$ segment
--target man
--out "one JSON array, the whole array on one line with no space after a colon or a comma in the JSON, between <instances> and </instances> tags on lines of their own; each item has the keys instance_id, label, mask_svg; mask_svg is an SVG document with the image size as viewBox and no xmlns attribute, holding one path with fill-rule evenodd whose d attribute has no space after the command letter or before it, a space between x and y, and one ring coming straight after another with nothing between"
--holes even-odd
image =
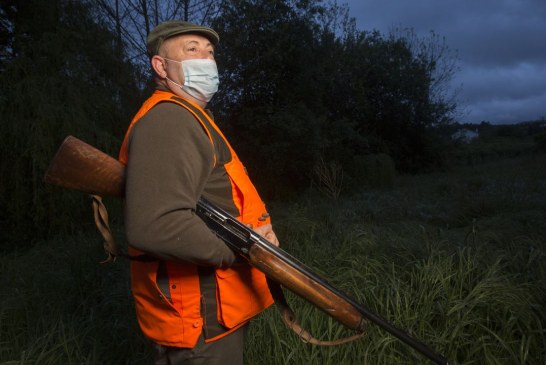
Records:
<instances>
[{"instance_id":1,"label":"man","mask_svg":"<svg viewBox=\"0 0 546 365\"><path fill-rule=\"evenodd\" d=\"M214 235L195 213L196 203L201 196L229 212L272 242L279 245L264 205L232 148L204 108L217 90L218 76L213 49L219 41L219 35L212 29L183 21L164 22L151 31L147 39L147 48L157 87L135 116L128 130L120 152L120 160L127 165L126 178L125 227L132 254L153 259L133 261L131 265L132 287L139 324L144 334L156 344L157 352L156 364L242 364L243 341L246 325L251 318L273 303L263 274L238 259L225 243Z\"/></svg>"}]
</instances>

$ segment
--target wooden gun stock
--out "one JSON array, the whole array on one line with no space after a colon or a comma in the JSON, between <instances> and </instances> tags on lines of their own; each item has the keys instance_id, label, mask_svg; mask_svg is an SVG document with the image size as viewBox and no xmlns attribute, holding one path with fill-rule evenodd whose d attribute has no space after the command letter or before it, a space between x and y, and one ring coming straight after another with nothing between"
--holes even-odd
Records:
<instances>
[{"instance_id":1,"label":"wooden gun stock","mask_svg":"<svg viewBox=\"0 0 546 365\"><path fill-rule=\"evenodd\" d=\"M435 353L424 344L394 326L384 319L372 312L332 286L304 265L279 248L274 246L265 239L224 212L201 199L197 208L197 214L231 247L248 260L250 264L260 270L270 279L280 284L314 305L347 327L361 333L366 329L365 319L375 323L438 364L447 365L448 361L440 355ZM59 186L101 196L124 197L125 165L99 150L72 136L68 136L61 145L44 176L44 182ZM292 318L283 318L292 314L281 313L284 321L290 326L298 326ZM309 337L310 342L329 345L346 342L345 340L329 342L318 341ZM241 245L232 243L241 239ZM360 335L348 337L349 341ZM221 230L229 236L222 236ZM230 221L227 229L225 221Z\"/></svg>"},{"instance_id":2,"label":"wooden gun stock","mask_svg":"<svg viewBox=\"0 0 546 365\"><path fill-rule=\"evenodd\" d=\"M46 172L44 178L45 182L51 184L70 189L74 189L85 193L98 195L102 196L123 197L125 189L125 166L117 160L101 151L78 139L72 136L69 136L63 141Z\"/></svg>"}]
</instances>

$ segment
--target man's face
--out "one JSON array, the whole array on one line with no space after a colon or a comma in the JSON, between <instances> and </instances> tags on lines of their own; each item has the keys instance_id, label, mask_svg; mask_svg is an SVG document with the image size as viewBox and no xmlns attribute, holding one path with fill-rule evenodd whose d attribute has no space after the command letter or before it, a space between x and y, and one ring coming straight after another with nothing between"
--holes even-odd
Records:
<instances>
[{"instance_id":1,"label":"man's face","mask_svg":"<svg viewBox=\"0 0 546 365\"><path fill-rule=\"evenodd\" d=\"M182 61L192 59L209 59L214 60L214 48L210 41L205 37L195 34L182 34L184 35L175 36L168 39L163 43L159 51L159 55L162 57L177 61ZM163 61L168 78L180 84L184 84L184 78L181 64L176 62ZM178 87L177 91L174 87L172 91L178 94L180 90Z\"/></svg>"}]
</instances>

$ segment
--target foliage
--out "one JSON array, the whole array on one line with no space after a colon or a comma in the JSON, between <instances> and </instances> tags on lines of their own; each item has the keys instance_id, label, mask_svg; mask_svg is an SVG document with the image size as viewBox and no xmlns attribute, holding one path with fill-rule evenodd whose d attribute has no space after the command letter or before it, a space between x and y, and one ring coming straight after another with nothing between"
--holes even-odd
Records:
<instances>
[{"instance_id":1,"label":"foliage","mask_svg":"<svg viewBox=\"0 0 546 365\"><path fill-rule=\"evenodd\" d=\"M395 167L394 162L390 156L386 154L372 154L368 155L360 156L353 162L353 169L350 174L353 177L351 182L353 191L361 191L368 188L379 189L392 188L395 184L397 173Z\"/></svg>"},{"instance_id":2,"label":"foliage","mask_svg":"<svg viewBox=\"0 0 546 365\"><path fill-rule=\"evenodd\" d=\"M488 161L495 161L504 158L530 154L535 150L536 145L531 137L526 136L524 137L481 137L467 144L459 146L454 153L454 157L453 164L477 164Z\"/></svg>"},{"instance_id":3,"label":"foliage","mask_svg":"<svg viewBox=\"0 0 546 365\"><path fill-rule=\"evenodd\" d=\"M433 35L428 39L416 39L411 32L387 35L357 30L345 7L334 1L283 0L161 1L142 0L121 2L125 9L115 8L116 1L7 0L0 3L0 112L3 117L0 127L0 189L2 254L0 269L0 363L81 364L150 363L150 349L137 328L128 286L128 269L126 261L102 268L95 263L103 259L97 234L78 234L83 223L92 221L84 195L44 186L40 179L63 137L71 133L114 155L145 86L142 64L144 36L152 25L175 16L213 25L222 35L217 52L223 87L212 107L260 187L274 197L308 188L314 167L322 165L334 203L307 192L289 204L270 204L283 247L384 316L460 364L539 364L545 359L546 295L544 155L529 153L544 125L496 128L485 122L477 127L492 133L452 154L450 142L437 136L438 126L449 122L456 106L441 87L454 71L446 43ZM340 347L316 348L302 343L284 328L271 309L253 321L247 345L247 363L396 364L421 362L421 357L373 325L363 341ZM346 331L290 294L304 325L325 338L337 338ZM400 171L420 171L444 164L471 162L466 168L424 176L403 176ZM367 189L342 190L350 182ZM55 232L69 232L44 241Z\"/></svg>"},{"instance_id":4,"label":"foliage","mask_svg":"<svg viewBox=\"0 0 546 365\"><path fill-rule=\"evenodd\" d=\"M408 30L408 34L392 34L385 38L376 33L368 35L362 43L349 53L358 55L351 62L359 61L357 68L349 66L350 74L361 81L362 87L350 90L350 95L343 95L351 100L353 94L361 98L350 104L367 106L362 110L345 110L344 114L358 121L358 130L365 135L377 135L381 144L371 146L373 152L386 152L394 159L397 169L402 172L411 172L422 171L443 163L441 159L435 160L439 155L439 146L431 142L438 138L435 128L451 121L455 105L448 103L439 88L443 85L437 83L437 72L436 65L443 58L434 52L434 46L443 50L447 49L444 43L436 45L436 38L420 40ZM449 79L450 74L446 71L443 77Z\"/></svg>"},{"instance_id":5,"label":"foliage","mask_svg":"<svg viewBox=\"0 0 546 365\"><path fill-rule=\"evenodd\" d=\"M394 160L399 171L418 171L443 164L434 139L434 127L450 121L456 106L454 102L448 99L443 88L454 72L453 64L442 63L450 54L446 44L435 37L421 40L409 32L384 37L380 34L357 31L347 9L335 3L328 5L315 1L232 0L223 2L213 26L223 35L216 53L222 76L220 95L212 101L215 113L252 173L256 175L258 186L274 197L286 190L299 191L308 186L308 178L319 157L324 156L349 171L354 158L372 153L388 153Z\"/></svg>"},{"instance_id":6,"label":"foliage","mask_svg":"<svg viewBox=\"0 0 546 365\"><path fill-rule=\"evenodd\" d=\"M546 131L535 136L534 139L536 145L536 149L543 152L546 152Z\"/></svg>"},{"instance_id":7,"label":"foliage","mask_svg":"<svg viewBox=\"0 0 546 365\"><path fill-rule=\"evenodd\" d=\"M315 187L327 197L336 201L339 197L343 186L343 168L338 164L334 162L326 163L323 158L320 158L313 168L312 177L313 186Z\"/></svg>"},{"instance_id":8,"label":"foliage","mask_svg":"<svg viewBox=\"0 0 546 365\"><path fill-rule=\"evenodd\" d=\"M35 364L149 364L150 350L147 342L140 333L133 308L129 285L128 262L120 260L113 265L99 265L105 257L101 251L98 235L86 233L67 237L59 237L38 243L33 251L12 253L2 256L0 267L2 274L0 280L0 344L0 363ZM113 344L117 349L112 351Z\"/></svg>"},{"instance_id":9,"label":"foliage","mask_svg":"<svg viewBox=\"0 0 546 365\"><path fill-rule=\"evenodd\" d=\"M212 24L223 36L216 53L222 77L220 94L214 100L215 113L238 152L249 167L249 171L259 186L269 190L272 195L288 188L300 188L308 186L309 163L318 156L320 143L320 125L322 120L317 102L308 103L314 98L307 92L320 89L319 80L314 79L316 66L309 62L315 46L313 17L317 10L307 1L296 1L294 7L287 1L241 1L223 1L220 18ZM297 46L303 43L306 47Z\"/></svg>"},{"instance_id":10,"label":"foliage","mask_svg":"<svg viewBox=\"0 0 546 365\"><path fill-rule=\"evenodd\" d=\"M281 203L271 206L277 233L284 249L328 279L334 286L354 297L371 310L421 340L456 364L542 364L546 354L546 314L543 309L546 304L546 184L545 156L528 156L461 168L449 172L412 176L398 176L393 189L369 190L346 197L340 196L335 204L310 193L289 204ZM10 253L0 257L0 363L41 364L145 364L151 361L151 349L138 330L128 287L128 263L122 260L105 267L97 263L104 258L97 233L89 233L44 240L31 251ZM246 345L246 364L402 364L425 363L424 357L371 323L363 340L340 346L321 348L304 343L283 325L272 307L252 321ZM322 339L336 339L350 332L291 293L286 294L303 326Z\"/></svg>"},{"instance_id":11,"label":"foliage","mask_svg":"<svg viewBox=\"0 0 546 365\"><path fill-rule=\"evenodd\" d=\"M89 9L85 2L65 2L21 1L3 9L12 24L10 35L11 54L2 61L0 111L3 117L0 127L0 153L3 157L0 163L0 173L3 177L0 183L0 203L4 209L0 222L11 230L3 229L0 240L6 242L8 236L19 244L26 245L39 238L63 230L74 230L81 221L89 221L89 205L83 204L81 195L67 193L43 184L42 179L49 162L63 138L70 134L74 135L113 155L139 98L135 91L135 79L131 64L115 57L112 47L111 34L91 19Z\"/></svg>"},{"instance_id":12,"label":"foliage","mask_svg":"<svg viewBox=\"0 0 546 365\"><path fill-rule=\"evenodd\" d=\"M149 60L146 50L146 39L149 32L157 25L165 21L179 19L187 21L191 19L194 23L205 24L217 13L219 1L213 0L164 0L160 1L154 0L95 0L95 16L102 22L115 34L116 48L121 47L127 58L132 60L135 65L143 70L149 70ZM146 80L141 80L142 87L146 84Z\"/></svg>"}]
</instances>

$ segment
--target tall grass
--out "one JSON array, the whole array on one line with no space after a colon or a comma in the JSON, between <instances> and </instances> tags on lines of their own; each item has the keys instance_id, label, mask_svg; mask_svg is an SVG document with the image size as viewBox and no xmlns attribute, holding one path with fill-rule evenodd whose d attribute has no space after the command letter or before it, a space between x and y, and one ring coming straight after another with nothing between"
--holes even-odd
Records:
<instances>
[{"instance_id":1,"label":"tall grass","mask_svg":"<svg viewBox=\"0 0 546 365\"><path fill-rule=\"evenodd\" d=\"M455 364L511 364L546 365L546 157L520 157L520 158L462 168L448 173L399 178L394 189L365 192L332 200L310 193L293 202L272 207L275 226L283 247L364 305L447 357ZM3 256L0 261L0 364L150 364L149 347L137 328L128 287L127 263L123 261L104 267L96 264L103 259L97 234L83 234L78 236L53 239L25 252L16 252ZM365 338L349 344L333 347L318 347L306 344L283 326L275 309L271 308L252 321L245 351L247 364L430 364L424 357L377 326L370 324ZM320 339L335 339L351 333L297 296L287 293L288 298L302 325Z\"/></svg>"},{"instance_id":2,"label":"tall grass","mask_svg":"<svg viewBox=\"0 0 546 365\"><path fill-rule=\"evenodd\" d=\"M140 335L134 317L128 284L127 263L122 261L110 266L102 266L98 263L106 257L99 249L100 241L95 234L53 239L48 242L43 242L30 251L5 255L1 260L0 297L0 364L148 364L147 345Z\"/></svg>"}]
</instances>

